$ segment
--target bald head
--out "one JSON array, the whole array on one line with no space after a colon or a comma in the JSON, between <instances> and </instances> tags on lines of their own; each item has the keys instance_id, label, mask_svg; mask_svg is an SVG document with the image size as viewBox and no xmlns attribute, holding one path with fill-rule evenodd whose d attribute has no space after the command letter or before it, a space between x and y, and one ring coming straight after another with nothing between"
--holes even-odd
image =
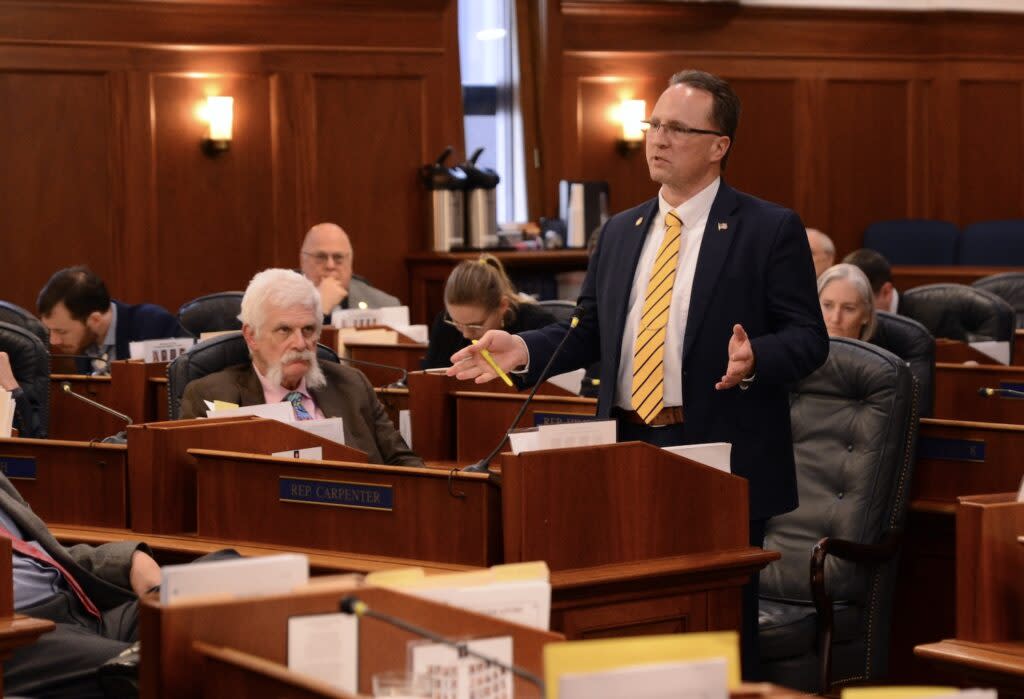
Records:
<instances>
[{"instance_id":1,"label":"bald head","mask_svg":"<svg viewBox=\"0 0 1024 699\"><path fill-rule=\"evenodd\" d=\"M807 228L808 239L814 262L816 277L821 277L822 273L834 264L835 256L835 248L831 239L825 234L819 230L814 228Z\"/></svg>"},{"instance_id":2,"label":"bald head","mask_svg":"<svg viewBox=\"0 0 1024 699\"><path fill-rule=\"evenodd\" d=\"M305 236L300 253L300 265L302 273L318 287L325 277L336 278L347 291L351 280L353 265L353 252L349 238L341 227L332 223L321 223L312 227Z\"/></svg>"}]
</instances>

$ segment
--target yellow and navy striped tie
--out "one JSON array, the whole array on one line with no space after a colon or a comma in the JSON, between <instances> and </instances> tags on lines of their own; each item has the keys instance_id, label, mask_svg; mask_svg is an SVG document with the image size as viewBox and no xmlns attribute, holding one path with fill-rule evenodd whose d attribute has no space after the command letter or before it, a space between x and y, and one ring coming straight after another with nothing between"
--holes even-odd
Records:
<instances>
[{"instance_id":1,"label":"yellow and navy striped tie","mask_svg":"<svg viewBox=\"0 0 1024 699\"><path fill-rule=\"evenodd\" d=\"M641 317L638 325L634 348L631 406L648 425L663 408L664 384L664 344L671 300L680 248L682 221L673 210L665 215L665 233L649 278Z\"/></svg>"}]
</instances>

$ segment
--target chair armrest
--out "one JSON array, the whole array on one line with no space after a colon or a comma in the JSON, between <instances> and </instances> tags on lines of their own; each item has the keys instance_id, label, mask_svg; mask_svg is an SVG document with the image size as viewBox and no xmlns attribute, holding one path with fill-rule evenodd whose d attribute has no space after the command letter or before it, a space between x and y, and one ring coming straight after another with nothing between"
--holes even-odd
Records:
<instances>
[{"instance_id":1,"label":"chair armrest","mask_svg":"<svg viewBox=\"0 0 1024 699\"><path fill-rule=\"evenodd\" d=\"M833 610L832 601L827 592L825 582L825 562L829 555L860 563L879 564L891 559L897 551L902 537L902 530L898 528L889 528L877 544L865 544L842 539L824 537L815 545L810 562L810 578L812 597L817 613L821 687L819 692L826 693L831 689L831 642L833 631Z\"/></svg>"}]
</instances>

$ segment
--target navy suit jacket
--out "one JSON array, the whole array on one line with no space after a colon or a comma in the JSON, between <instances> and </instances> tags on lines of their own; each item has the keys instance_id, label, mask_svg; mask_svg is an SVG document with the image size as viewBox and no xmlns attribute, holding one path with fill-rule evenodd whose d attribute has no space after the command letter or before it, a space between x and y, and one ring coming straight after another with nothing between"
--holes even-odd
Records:
<instances>
[{"instance_id":1,"label":"navy suit jacket","mask_svg":"<svg viewBox=\"0 0 1024 699\"><path fill-rule=\"evenodd\" d=\"M736 191L722 181L712 206L700 248L683 343L683 376L665 380L682 380L685 442L692 443L724 441L732 444L732 472L750 481L750 519L762 519L794 509L798 503L789 413L789 385L814 371L828 356L828 340L819 305L812 259L804 226L795 212ZM608 417L615 403L621 344L636 267L653 218L659 214L657 198L610 218L602 231L581 292L582 320L568 339L551 372L557 374L601 360L598 416ZM714 390L727 367L729 341L734 324L741 323L753 343L756 379L748 389ZM532 383L564 335L566 323L522 334L531 355L526 382Z\"/></svg>"},{"instance_id":2,"label":"navy suit jacket","mask_svg":"<svg viewBox=\"0 0 1024 699\"><path fill-rule=\"evenodd\" d=\"M162 307L154 304L143 304L131 305L113 299L112 303L117 307L117 316L115 332L115 348L117 359L130 359L129 342L179 337L191 337L190 333L182 328L175 317ZM79 372L85 374L91 373L93 368L90 359L76 359L75 363Z\"/></svg>"}]
</instances>

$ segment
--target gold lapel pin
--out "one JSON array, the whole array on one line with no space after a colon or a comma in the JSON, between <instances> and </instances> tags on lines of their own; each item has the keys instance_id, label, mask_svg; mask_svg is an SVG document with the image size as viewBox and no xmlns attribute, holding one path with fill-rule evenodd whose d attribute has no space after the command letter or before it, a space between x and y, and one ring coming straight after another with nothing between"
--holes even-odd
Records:
<instances>
[{"instance_id":1,"label":"gold lapel pin","mask_svg":"<svg viewBox=\"0 0 1024 699\"><path fill-rule=\"evenodd\" d=\"M643 221L643 217L638 217L636 221L635 222L635 226L639 226L641 225Z\"/></svg>"},{"instance_id":2,"label":"gold lapel pin","mask_svg":"<svg viewBox=\"0 0 1024 699\"><path fill-rule=\"evenodd\" d=\"M724 231L728 230L728 224L724 222L721 222L717 223L717 230L720 231Z\"/></svg>"}]
</instances>

